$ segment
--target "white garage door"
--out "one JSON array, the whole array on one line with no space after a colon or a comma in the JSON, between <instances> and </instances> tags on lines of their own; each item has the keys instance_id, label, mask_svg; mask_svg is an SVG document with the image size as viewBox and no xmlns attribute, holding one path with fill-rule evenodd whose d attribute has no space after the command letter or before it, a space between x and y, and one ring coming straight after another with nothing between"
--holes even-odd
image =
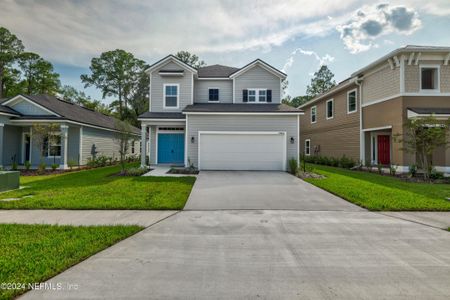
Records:
<instances>
[{"instance_id":1,"label":"white garage door","mask_svg":"<svg viewBox=\"0 0 450 300\"><path fill-rule=\"evenodd\" d=\"M247 132L243 133L235 132L229 132L225 133L217 132L199 132L199 168L202 170L285 170L286 152L285 132Z\"/></svg>"}]
</instances>

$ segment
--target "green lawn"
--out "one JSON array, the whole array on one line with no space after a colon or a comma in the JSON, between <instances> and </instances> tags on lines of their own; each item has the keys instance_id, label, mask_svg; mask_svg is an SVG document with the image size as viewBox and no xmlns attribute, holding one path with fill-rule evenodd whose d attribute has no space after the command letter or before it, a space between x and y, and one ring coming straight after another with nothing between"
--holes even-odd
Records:
<instances>
[{"instance_id":1,"label":"green lawn","mask_svg":"<svg viewBox=\"0 0 450 300\"><path fill-rule=\"evenodd\" d=\"M33 225L1 224L0 229L0 284L15 283L21 283L25 284L42 282L52 277L79 262L129 236L139 231L143 227L135 226L95 226L81 227L46 225ZM12 286L0 286L0 299L9 299L24 292L24 289L10 289Z\"/></svg>"},{"instance_id":2,"label":"green lawn","mask_svg":"<svg viewBox=\"0 0 450 300\"><path fill-rule=\"evenodd\" d=\"M128 177L110 176L120 171L120 166L114 166L57 175L35 176L21 177L21 186L27 186L23 189L0 194L0 199L15 198L22 198L22 200L5 202L0 200L0 209L183 209L195 181L195 177Z\"/></svg>"},{"instance_id":3,"label":"green lawn","mask_svg":"<svg viewBox=\"0 0 450 300\"><path fill-rule=\"evenodd\" d=\"M326 179L306 179L304 180L360 206L376 211L450 211L450 201L445 199L450 196L450 184L444 184L412 183L402 181L399 179L388 176L383 176L376 174L318 165L313 165L314 172L325 175Z\"/></svg>"}]
</instances>

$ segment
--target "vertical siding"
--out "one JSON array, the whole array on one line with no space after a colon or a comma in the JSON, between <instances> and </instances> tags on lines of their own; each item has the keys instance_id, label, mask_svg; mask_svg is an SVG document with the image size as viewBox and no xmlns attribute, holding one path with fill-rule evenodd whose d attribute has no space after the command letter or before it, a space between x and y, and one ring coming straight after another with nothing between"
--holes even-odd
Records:
<instances>
[{"instance_id":1,"label":"vertical siding","mask_svg":"<svg viewBox=\"0 0 450 300\"><path fill-rule=\"evenodd\" d=\"M263 88L272 90L272 103L280 103L281 96L280 93L280 78L276 76L259 66L255 66L235 79L235 103L242 103L242 90L250 88Z\"/></svg>"},{"instance_id":2,"label":"vertical siding","mask_svg":"<svg viewBox=\"0 0 450 300\"><path fill-rule=\"evenodd\" d=\"M187 155L191 162L196 166L198 166L198 132L201 131L286 131L287 147L287 160L298 157L297 143L291 144L289 139L292 137L297 140L298 131L297 116L243 116L223 115L219 116L197 115L190 115L188 118L188 144ZM195 137L195 142L191 144L191 137Z\"/></svg>"},{"instance_id":3,"label":"vertical siding","mask_svg":"<svg viewBox=\"0 0 450 300\"><path fill-rule=\"evenodd\" d=\"M400 72L398 67L393 70L391 70L388 64L376 72L365 77L363 84L363 104L368 103L388 97L400 94Z\"/></svg>"},{"instance_id":4,"label":"vertical siding","mask_svg":"<svg viewBox=\"0 0 450 300\"><path fill-rule=\"evenodd\" d=\"M22 100L15 104L10 107L24 115L53 115L48 112L29 102L24 100Z\"/></svg>"},{"instance_id":5,"label":"vertical siding","mask_svg":"<svg viewBox=\"0 0 450 300\"><path fill-rule=\"evenodd\" d=\"M184 68L184 75L182 77L166 76L161 76L158 74L159 70L179 70L183 68L179 66L172 62L168 62L168 63L156 69L152 72L150 76L151 84L151 111L156 112L180 112L187 105L191 104L192 92L192 72ZM163 106L164 89L164 85L169 83L174 83L179 84L179 109L164 109Z\"/></svg>"},{"instance_id":6,"label":"vertical siding","mask_svg":"<svg viewBox=\"0 0 450 300\"><path fill-rule=\"evenodd\" d=\"M194 103L208 103L209 97L209 88L219 88L219 103L232 103L232 99L233 87L232 80L195 80L194 85Z\"/></svg>"}]
</instances>

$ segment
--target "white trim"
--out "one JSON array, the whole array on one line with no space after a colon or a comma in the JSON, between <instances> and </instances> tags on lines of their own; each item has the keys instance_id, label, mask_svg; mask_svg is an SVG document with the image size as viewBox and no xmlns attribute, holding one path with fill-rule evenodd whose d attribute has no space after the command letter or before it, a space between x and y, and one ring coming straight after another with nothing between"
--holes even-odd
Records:
<instances>
[{"instance_id":1,"label":"white trim","mask_svg":"<svg viewBox=\"0 0 450 300\"><path fill-rule=\"evenodd\" d=\"M145 70L145 72L150 73L158 67L164 64L169 60L171 60L178 65L185 68L194 73L197 74L197 70L193 68L187 64L183 62L176 57L172 55L168 55L168 56L164 58L155 64L154 64Z\"/></svg>"},{"instance_id":2,"label":"white trim","mask_svg":"<svg viewBox=\"0 0 450 300\"><path fill-rule=\"evenodd\" d=\"M275 113L262 113L234 112L183 112L183 114L190 115L282 115L287 116L300 115L304 115L304 112L295 112Z\"/></svg>"},{"instance_id":3,"label":"white trim","mask_svg":"<svg viewBox=\"0 0 450 300\"><path fill-rule=\"evenodd\" d=\"M310 123L313 124L317 123L317 105L315 105L311 107L310 110ZM313 110L314 108L315 114L315 119L313 122L312 119L313 113L312 115Z\"/></svg>"},{"instance_id":4,"label":"white trim","mask_svg":"<svg viewBox=\"0 0 450 300\"><path fill-rule=\"evenodd\" d=\"M68 125L62 124L61 126L60 124L61 134L61 144L64 143L64 150L63 157L64 161L63 164L60 164L60 168L65 169L67 169L68 148L68 137L69 131L68 133L69 127ZM50 150L50 146L49 144L49 148Z\"/></svg>"},{"instance_id":5,"label":"white trim","mask_svg":"<svg viewBox=\"0 0 450 300\"><path fill-rule=\"evenodd\" d=\"M208 103L220 103L220 88L216 87L208 87L207 89L208 91ZM210 94L209 91L212 89L217 89L218 91L218 98L217 102L216 100L210 100L209 98Z\"/></svg>"},{"instance_id":6,"label":"white trim","mask_svg":"<svg viewBox=\"0 0 450 300\"><path fill-rule=\"evenodd\" d=\"M306 156L310 156L311 154L311 139L305 139L304 144L304 152ZM308 144L308 148L306 146L307 142ZM308 149L308 152L307 154L306 149Z\"/></svg>"},{"instance_id":7,"label":"white trim","mask_svg":"<svg viewBox=\"0 0 450 300\"><path fill-rule=\"evenodd\" d=\"M61 117L60 115L55 112L48 109L39 104L32 100L26 97L21 95L17 95L11 99L2 103L2 105L7 106L7 104L16 101L17 99L21 99L30 103L51 114L56 116ZM8 107L12 107L16 104L14 104L10 106L8 104Z\"/></svg>"},{"instance_id":8,"label":"white trim","mask_svg":"<svg viewBox=\"0 0 450 300\"><path fill-rule=\"evenodd\" d=\"M157 127L156 125L155 141L156 139L155 146L155 164L158 164L158 153L159 135L160 133L167 134L177 134L184 133L186 137L186 130L160 130L158 125ZM186 146L184 150L185 151L185 155L184 155L186 158ZM150 131L151 133L151 130Z\"/></svg>"},{"instance_id":9,"label":"white trim","mask_svg":"<svg viewBox=\"0 0 450 300\"><path fill-rule=\"evenodd\" d=\"M191 105L194 104L194 73L191 73L192 77L191 75Z\"/></svg>"},{"instance_id":10,"label":"white trim","mask_svg":"<svg viewBox=\"0 0 450 300\"><path fill-rule=\"evenodd\" d=\"M447 66L450 59L450 51L446 56L444 60L444 65Z\"/></svg>"},{"instance_id":11,"label":"white trim","mask_svg":"<svg viewBox=\"0 0 450 300\"><path fill-rule=\"evenodd\" d=\"M400 93L402 94L397 94L383 98L366 103L362 104L362 107L366 107L372 105L387 101L392 100L392 99L404 96L418 96L437 97L449 97L450 95L450 93Z\"/></svg>"},{"instance_id":12,"label":"white trim","mask_svg":"<svg viewBox=\"0 0 450 300\"><path fill-rule=\"evenodd\" d=\"M233 105L235 102L235 80L233 77L232 81L233 79L232 88L233 91L232 100Z\"/></svg>"},{"instance_id":13,"label":"white trim","mask_svg":"<svg viewBox=\"0 0 450 300\"><path fill-rule=\"evenodd\" d=\"M390 96L376 100L368 102L369 103L364 103L363 102L362 107L365 107L376 104L386 101L396 98L400 97L403 95L401 94L396 94L391 96Z\"/></svg>"},{"instance_id":14,"label":"white trim","mask_svg":"<svg viewBox=\"0 0 450 300\"><path fill-rule=\"evenodd\" d=\"M389 65L391 70L394 70L395 67L393 63L392 59L389 58L388 61Z\"/></svg>"},{"instance_id":15,"label":"white trim","mask_svg":"<svg viewBox=\"0 0 450 300\"><path fill-rule=\"evenodd\" d=\"M358 110L358 95L357 88L356 88L347 92L347 114L349 114L356 113ZM354 92L355 94L355 110L353 111L349 111L349 95Z\"/></svg>"},{"instance_id":16,"label":"white trim","mask_svg":"<svg viewBox=\"0 0 450 300\"><path fill-rule=\"evenodd\" d=\"M201 164L200 166L201 159L200 155L201 151L200 152L201 142L200 144L201 138L201 134L209 134L232 135L248 135L252 134L259 135L278 135L282 134L284 135L283 160L283 170L287 170L287 132L285 131L198 131L198 145L197 149L198 169L201 170Z\"/></svg>"},{"instance_id":17,"label":"white trim","mask_svg":"<svg viewBox=\"0 0 450 300\"><path fill-rule=\"evenodd\" d=\"M420 64L419 67L419 76L420 80L419 81L420 93L423 94L431 94L440 93L440 65L438 64ZM426 69L424 68L432 69L436 69L437 78L437 82L434 82L437 88L431 89L422 89L422 69Z\"/></svg>"},{"instance_id":18,"label":"white trim","mask_svg":"<svg viewBox=\"0 0 450 300\"><path fill-rule=\"evenodd\" d=\"M189 141L188 132L188 116L186 116L186 121L185 130L184 135L185 133L185 147L184 152L185 167L188 167L188 154L187 156L188 150Z\"/></svg>"},{"instance_id":19,"label":"white trim","mask_svg":"<svg viewBox=\"0 0 450 300\"><path fill-rule=\"evenodd\" d=\"M450 173L450 167L448 166L434 166L435 170L439 172L448 173Z\"/></svg>"},{"instance_id":20,"label":"white trim","mask_svg":"<svg viewBox=\"0 0 450 300\"><path fill-rule=\"evenodd\" d=\"M378 136L381 135L388 135L389 137L389 160L391 165L392 165L393 151L392 139L392 135L391 133L379 132L371 132L370 135L370 147L371 155L370 160L372 165L375 165L379 163L378 160ZM375 148L374 145L374 139L375 141ZM374 152L375 149L375 154Z\"/></svg>"},{"instance_id":21,"label":"white trim","mask_svg":"<svg viewBox=\"0 0 450 300\"><path fill-rule=\"evenodd\" d=\"M297 162L300 163L300 117L298 114L297 119L297 142L296 140L297 146Z\"/></svg>"},{"instance_id":22,"label":"white trim","mask_svg":"<svg viewBox=\"0 0 450 300\"><path fill-rule=\"evenodd\" d=\"M397 55L396 55L393 57L395 64L396 67L400 67L400 63L399 59Z\"/></svg>"},{"instance_id":23,"label":"white trim","mask_svg":"<svg viewBox=\"0 0 450 300\"><path fill-rule=\"evenodd\" d=\"M21 115L17 114L13 114L2 112L0 112L0 115L4 115L6 116L17 117Z\"/></svg>"},{"instance_id":24,"label":"white trim","mask_svg":"<svg viewBox=\"0 0 450 300\"><path fill-rule=\"evenodd\" d=\"M400 62L400 93L404 93L405 91L405 59L404 55L401 55Z\"/></svg>"},{"instance_id":25,"label":"white trim","mask_svg":"<svg viewBox=\"0 0 450 300\"><path fill-rule=\"evenodd\" d=\"M423 117L428 117L433 116L437 119L446 119L450 117L450 114L420 114L413 111L409 109L407 111L407 117L408 119L412 118Z\"/></svg>"},{"instance_id":26,"label":"white trim","mask_svg":"<svg viewBox=\"0 0 450 300\"><path fill-rule=\"evenodd\" d=\"M413 60L414 60L414 58L415 52L411 52L408 60L408 65L411 65Z\"/></svg>"},{"instance_id":27,"label":"white trim","mask_svg":"<svg viewBox=\"0 0 450 300\"><path fill-rule=\"evenodd\" d=\"M197 76L197 80L213 80L211 81L218 80L232 80L231 78L225 77L216 77L218 78L210 77L206 77L200 78L202 77L198 78Z\"/></svg>"},{"instance_id":28,"label":"white trim","mask_svg":"<svg viewBox=\"0 0 450 300\"><path fill-rule=\"evenodd\" d=\"M159 130L159 126L156 126L155 131L155 148L156 146L155 151L155 164L158 164L158 144Z\"/></svg>"},{"instance_id":29,"label":"white trim","mask_svg":"<svg viewBox=\"0 0 450 300\"><path fill-rule=\"evenodd\" d=\"M180 84L176 83L164 83L163 86L163 109L171 110L174 109L179 109L180 101ZM177 105L175 106L166 106L166 87L168 86L176 86L177 88L177 96L176 94L177 100ZM172 95L171 97L173 97Z\"/></svg>"},{"instance_id":30,"label":"white trim","mask_svg":"<svg viewBox=\"0 0 450 300\"><path fill-rule=\"evenodd\" d=\"M152 79L151 81L152 78L151 73L148 74L149 78L149 110L151 113L152 109L152 96L151 94L152 90L151 85L152 87L151 83Z\"/></svg>"},{"instance_id":31,"label":"white trim","mask_svg":"<svg viewBox=\"0 0 450 300\"><path fill-rule=\"evenodd\" d=\"M158 74L162 76L169 77L169 76L172 77L183 77L184 75L184 71L180 72L168 72L158 71Z\"/></svg>"},{"instance_id":32,"label":"white trim","mask_svg":"<svg viewBox=\"0 0 450 300\"><path fill-rule=\"evenodd\" d=\"M80 126L79 131L80 129L79 134L79 165L82 165L83 151L82 153L83 149L83 126Z\"/></svg>"},{"instance_id":33,"label":"white trim","mask_svg":"<svg viewBox=\"0 0 450 300\"><path fill-rule=\"evenodd\" d=\"M5 124L4 123L0 123L0 127L4 127Z\"/></svg>"},{"instance_id":34,"label":"white trim","mask_svg":"<svg viewBox=\"0 0 450 300\"><path fill-rule=\"evenodd\" d=\"M326 115L326 120L329 120L334 118L334 113L335 109L334 104L334 100L333 98L326 101L326 111L325 109ZM332 116L330 117L328 117L328 103L331 102L332 102Z\"/></svg>"},{"instance_id":35,"label":"white trim","mask_svg":"<svg viewBox=\"0 0 450 300\"><path fill-rule=\"evenodd\" d=\"M422 54L423 53L419 52L416 57L415 61L415 65L418 65L419 64L420 58Z\"/></svg>"},{"instance_id":36,"label":"white trim","mask_svg":"<svg viewBox=\"0 0 450 300\"><path fill-rule=\"evenodd\" d=\"M392 125L388 125L388 126L377 127L364 129L362 130L363 132L376 131L381 130L392 129Z\"/></svg>"},{"instance_id":37,"label":"white trim","mask_svg":"<svg viewBox=\"0 0 450 300\"><path fill-rule=\"evenodd\" d=\"M147 122L145 121L152 122L150 121L155 122L155 121L158 122L160 121L165 122L184 122L187 120L185 119L159 119L155 118L157 119L147 118L139 118L138 121Z\"/></svg>"},{"instance_id":38,"label":"white trim","mask_svg":"<svg viewBox=\"0 0 450 300\"><path fill-rule=\"evenodd\" d=\"M247 88L247 103L250 104L266 103L270 103L271 102L267 102L267 90L269 89L263 88ZM250 94L249 96L249 91L255 91L255 101L251 101L249 100ZM260 101L260 93L261 91L265 91L265 101Z\"/></svg>"},{"instance_id":39,"label":"white trim","mask_svg":"<svg viewBox=\"0 0 450 300\"><path fill-rule=\"evenodd\" d=\"M273 67L269 65L263 61L259 59L258 59L245 66L245 67L230 75L230 78L235 78L241 75L256 66L259 66L278 77L283 79L287 77L287 75Z\"/></svg>"}]
</instances>

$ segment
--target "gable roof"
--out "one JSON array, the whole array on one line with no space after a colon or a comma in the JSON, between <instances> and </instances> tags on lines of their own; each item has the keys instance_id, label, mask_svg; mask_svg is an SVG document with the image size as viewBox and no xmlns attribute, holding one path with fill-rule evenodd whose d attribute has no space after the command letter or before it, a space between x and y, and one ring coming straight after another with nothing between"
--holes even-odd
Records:
<instances>
[{"instance_id":1,"label":"gable roof","mask_svg":"<svg viewBox=\"0 0 450 300\"><path fill-rule=\"evenodd\" d=\"M287 76L287 74L281 71L267 63L260 59L256 59L243 67L240 69L231 74L230 73L230 78L234 78L238 76L257 65L258 65L284 80Z\"/></svg>"},{"instance_id":2,"label":"gable roof","mask_svg":"<svg viewBox=\"0 0 450 300\"><path fill-rule=\"evenodd\" d=\"M16 116L20 116L20 113L7 106L2 105L1 103L5 101L0 101L0 114L4 114Z\"/></svg>"},{"instance_id":3,"label":"gable roof","mask_svg":"<svg viewBox=\"0 0 450 300\"><path fill-rule=\"evenodd\" d=\"M216 64L212 65L198 68L198 78L227 78L232 74L241 69L233 67L232 67Z\"/></svg>"},{"instance_id":4,"label":"gable roof","mask_svg":"<svg viewBox=\"0 0 450 300\"><path fill-rule=\"evenodd\" d=\"M48 95L18 95L35 103L57 114L58 116L33 116L21 115L20 119L53 119L68 120L76 122L108 129L116 130L116 123L118 119L103 114L70 102L62 100L54 96ZM131 128L133 133L138 133L140 132L138 128L132 126ZM4 103L9 102L17 97L13 98L3 102Z\"/></svg>"},{"instance_id":5,"label":"gable roof","mask_svg":"<svg viewBox=\"0 0 450 300\"><path fill-rule=\"evenodd\" d=\"M181 66L186 68L195 74L197 74L197 69L189 65L182 61L174 55L171 54L165 57L153 64L148 67L145 71L147 73L149 73L156 68L171 60L177 64Z\"/></svg>"},{"instance_id":6,"label":"gable roof","mask_svg":"<svg viewBox=\"0 0 450 300\"><path fill-rule=\"evenodd\" d=\"M347 88L352 85L356 83L356 78L350 77L340 82L335 86L331 88L325 92L317 96L303 104L298 107L300 109L311 105L325 98L330 99L329 97L333 94Z\"/></svg>"}]
</instances>

